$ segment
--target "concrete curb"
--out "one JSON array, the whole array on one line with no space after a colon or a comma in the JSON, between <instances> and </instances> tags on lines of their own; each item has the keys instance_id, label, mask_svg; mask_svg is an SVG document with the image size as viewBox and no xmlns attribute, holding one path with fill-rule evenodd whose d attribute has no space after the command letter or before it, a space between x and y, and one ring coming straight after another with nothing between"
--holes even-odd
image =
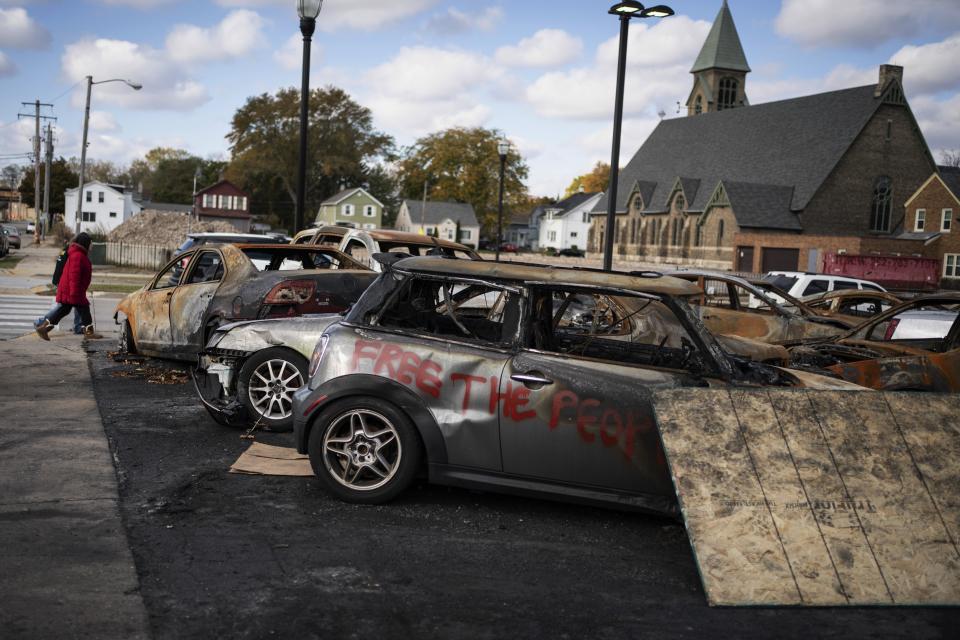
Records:
<instances>
[{"instance_id":1,"label":"concrete curb","mask_svg":"<svg viewBox=\"0 0 960 640\"><path fill-rule=\"evenodd\" d=\"M32 335L4 343L7 366L0 368L0 408L4 417L4 427L0 432L0 534L0 573L3 577L0 589L0 626L4 638L149 638L148 617L140 595L138 578L120 514L116 471L94 395L85 351L80 337L65 334L48 343Z\"/></svg>"}]
</instances>

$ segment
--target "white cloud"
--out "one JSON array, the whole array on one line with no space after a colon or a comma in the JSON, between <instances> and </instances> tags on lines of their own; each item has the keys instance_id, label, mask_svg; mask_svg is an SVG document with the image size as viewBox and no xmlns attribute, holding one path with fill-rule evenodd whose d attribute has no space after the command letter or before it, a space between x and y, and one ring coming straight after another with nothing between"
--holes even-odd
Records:
<instances>
[{"instance_id":1,"label":"white cloud","mask_svg":"<svg viewBox=\"0 0 960 640\"><path fill-rule=\"evenodd\" d=\"M676 102L685 100L690 87L689 69L710 27L708 22L691 20L683 15L655 23L652 27L642 24L632 27L628 43L627 70L625 84L624 113L627 118L661 109L671 112ZM616 35L598 46L593 66L543 74L526 89L525 98L542 116L581 119L602 119L611 117L614 97L618 42Z\"/></svg>"},{"instance_id":2,"label":"white cloud","mask_svg":"<svg viewBox=\"0 0 960 640\"><path fill-rule=\"evenodd\" d=\"M437 4L440 0L351 0L324 0L320 14L317 20L317 28L322 31L331 32L346 28L364 31L374 31L386 26L394 26L397 22L421 13ZM291 18L295 19L295 3L291 0L214 0L218 5L226 7L263 7L267 6L288 7L291 12Z\"/></svg>"},{"instance_id":3,"label":"white cloud","mask_svg":"<svg viewBox=\"0 0 960 640\"><path fill-rule=\"evenodd\" d=\"M911 100L911 106L929 146L934 152L935 158L939 159L939 151L946 149L960 150L960 93L943 100L939 100L932 96L926 96Z\"/></svg>"},{"instance_id":4,"label":"white cloud","mask_svg":"<svg viewBox=\"0 0 960 640\"><path fill-rule=\"evenodd\" d=\"M90 115L89 126L90 130L104 133L120 131L120 128L113 114L106 111L91 111Z\"/></svg>"},{"instance_id":5,"label":"white cloud","mask_svg":"<svg viewBox=\"0 0 960 640\"><path fill-rule=\"evenodd\" d=\"M909 2L895 2L888 0L784 0L775 22L776 31L781 35L806 45L855 46L875 46L897 37L908 37L929 29L944 29L951 32L960 26L960 3L953 0L913 0Z\"/></svg>"},{"instance_id":6,"label":"white cloud","mask_svg":"<svg viewBox=\"0 0 960 640\"><path fill-rule=\"evenodd\" d=\"M183 62L222 60L243 56L264 43L263 29L264 21L258 13L247 10L231 11L218 25L208 28L182 24L175 26L166 38L166 48L171 59Z\"/></svg>"},{"instance_id":7,"label":"white cloud","mask_svg":"<svg viewBox=\"0 0 960 640\"><path fill-rule=\"evenodd\" d=\"M127 6L142 9L147 9L168 4L172 4L181 0L100 0L103 4L119 6Z\"/></svg>"},{"instance_id":8,"label":"white cloud","mask_svg":"<svg viewBox=\"0 0 960 640\"><path fill-rule=\"evenodd\" d=\"M42 49L49 45L51 38L50 33L30 17L24 8L12 8L10 9L0 9L0 41L5 47L27 49Z\"/></svg>"},{"instance_id":9,"label":"white cloud","mask_svg":"<svg viewBox=\"0 0 960 640\"><path fill-rule=\"evenodd\" d=\"M17 72L17 67L4 52L0 51L0 77L5 77L15 75Z\"/></svg>"},{"instance_id":10,"label":"white cloud","mask_svg":"<svg viewBox=\"0 0 960 640\"><path fill-rule=\"evenodd\" d=\"M566 64L578 58L582 52L583 46L582 40L559 29L543 29L538 31L532 36L521 40L515 45L501 47L496 52L495 57L498 63L510 66L535 67L554 67Z\"/></svg>"},{"instance_id":11,"label":"white cloud","mask_svg":"<svg viewBox=\"0 0 960 640\"><path fill-rule=\"evenodd\" d=\"M298 32L291 35L280 48L275 51L273 55L274 59L283 67L287 69L300 69L302 62L302 51L303 43L301 34ZM322 49L315 40L311 45L311 68L322 61Z\"/></svg>"},{"instance_id":12,"label":"white cloud","mask_svg":"<svg viewBox=\"0 0 960 640\"><path fill-rule=\"evenodd\" d=\"M923 94L947 90L956 90L960 84L960 33L955 33L942 41L917 46L913 45L904 46L891 57L890 62L904 67L904 82L909 93Z\"/></svg>"},{"instance_id":13,"label":"white cloud","mask_svg":"<svg viewBox=\"0 0 960 640\"><path fill-rule=\"evenodd\" d=\"M204 87L188 77L182 68L168 59L165 52L128 41L101 38L81 40L67 46L61 60L63 72L67 80L73 82L80 81L92 70L96 70L96 78L126 78L144 85L142 91L135 91L121 83L108 83L95 88L96 102L138 109L173 110L189 110L209 101L209 95ZM82 97L79 91L74 96L74 103L80 107Z\"/></svg>"},{"instance_id":14,"label":"white cloud","mask_svg":"<svg viewBox=\"0 0 960 640\"><path fill-rule=\"evenodd\" d=\"M488 7L482 11L467 13L451 7L444 13L440 13L433 16L427 21L427 30L444 35L456 35L473 30L488 31L493 29L501 20L503 16L503 10L499 7Z\"/></svg>"}]
</instances>

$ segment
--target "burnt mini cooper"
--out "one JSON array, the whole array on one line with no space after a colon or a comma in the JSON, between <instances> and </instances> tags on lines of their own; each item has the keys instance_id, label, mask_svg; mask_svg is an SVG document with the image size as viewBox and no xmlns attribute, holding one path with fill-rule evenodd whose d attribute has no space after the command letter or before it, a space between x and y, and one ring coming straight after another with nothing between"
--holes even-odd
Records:
<instances>
[{"instance_id":1,"label":"burnt mini cooper","mask_svg":"<svg viewBox=\"0 0 960 640\"><path fill-rule=\"evenodd\" d=\"M652 392L665 388L779 385L814 388L863 389L846 382L746 361L724 353L684 300L699 291L694 283L652 273L632 275L528 265L416 257L398 260L381 275L345 317L324 332L311 359L309 384L294 393L294 425L297 450L308 454L316 476L330 492L347 501L378 503L395 498L424 469L431 482L577 500L676 514L675 497L651 407Z\"/></svg>"}]
</instances>

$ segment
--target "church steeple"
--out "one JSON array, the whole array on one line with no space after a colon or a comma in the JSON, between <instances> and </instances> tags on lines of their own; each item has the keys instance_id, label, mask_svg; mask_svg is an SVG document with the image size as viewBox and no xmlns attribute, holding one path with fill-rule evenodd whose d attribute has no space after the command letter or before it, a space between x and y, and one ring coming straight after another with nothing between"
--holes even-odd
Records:
<instances>
[{"instance_id":1,"label":"church steeple","mask_svg":"<svg viewBox=\"0 0 960 640\"><path fill-rule=\"evenodd\" d=\"M746 74L751 70L747 62L727 1L724 0L709 33L691 69L694 79L693 87L687 102L688 116L742 106L749 104L745 92L745 84Z\"/></svg>"}]
</instances>

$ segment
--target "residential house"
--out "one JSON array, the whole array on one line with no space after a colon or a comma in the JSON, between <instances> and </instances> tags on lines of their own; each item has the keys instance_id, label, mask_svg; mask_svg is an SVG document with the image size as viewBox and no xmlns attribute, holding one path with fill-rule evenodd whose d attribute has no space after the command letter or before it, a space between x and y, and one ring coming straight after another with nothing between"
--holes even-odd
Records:
<instances>
[{"instance_id":1,"label":"residential house","mask_svg":"<svg viewBox=\"0 0 960 640\"><path fill-rule=\"evenodd\" d=\"M904 234L903 217L894 205L916 191L937 167L912 113L902 87L903 67L881 64L878 83L757 105L748 103L746 82L749 69L728 7L725 1L691 72L694 76L687 117L662 120L618 176L614 246L617 254L650 262L679 262L751 272L775 270L818 270L825 252L843 250L849 253L916 252L922 242ZM593 210L589 247L594 252L602 249L606 228L607 197L602 197Z\"/></svg>"},{"instance_id":2,"label":"residential house","mask_svg":"<svg viewBox=\"0 0 960 640\"><path fill-rule=\"evenodd\" d=\"M338 225L370 230L382 228L384 205L363 188L355 187L344 190L322 202L316 218L316 225Z\"/></svg>"},{"instance_id":3,"label":"residential house","mask_svg":"<svg viewBox=\"0 0 960 640\"><path fill-rule=\"evenodd\" d=\"M572 248L585 250L591 225L590 212L602 196L602 193L586 193L582 191L570 196L553 205L545 205L544 214L540 220L538 245L540 249L551 248L557 250Z\"/></svg>"},{"instance_id":4,"label":"residential house","mask_svg":"<svg viewBox=\"0 0 960 640\"><path fill-rule=\"evenodd\" d=\"M525 213L512 215L506 227L503 232L503 241L506 243L512 243L519 247L530 247L531 241L530 214Z\"/></svg>"},{"instance_id":5,"label":"residential house","mask_svg":"<svg viewBox=\"0 0 960 640\"><path fill-rule=\"evenodd\" d=\"M221 180L214 184L198 191L194 198L194 208L199 221L211 221L218 220L227 222L236 228L238 232L246 233L250 231L252 215L250 211L249 195L227 180Z\"/></svg>"},{"instance_id":6,"label":"residential house","mask_svg":"<svg viewBox=\"0 0 960 640\"><path fill-rule=\"evenodd\" d=\"M395 229L408 232L417 232L433 236L435 231L438 237L478 248L480 231L480 226L472 205L464 203L423 201L419 200L404 200L400 207L395 224ZM457 234L458 224L460 233L458 239Z\"/></svg>"},{"instance_id":7,"label":"residential house","mask_svg":"<svg viewBox=\"0 0 960 640\"><path fill-rule=\"evenodd\" d=\"M903 235L908 235L921 242L920 255L941 260L941 287L960 290L960 229L957 225L960 221L960 167L941 166L905 202L905 230Z\"/></svg>"},{"instance_id":8,"label":"residential house","mask_svg":"<svg viewBox=\"0 0 960 640\"><path fill-rule=\"evenodd\" d=\"M141 212L142 207L135 198L133 190L122 185L110 184L99 181L91 181L84 184L81 212L80 230L90 233L108 233L133 216ZM76 229L77 200L78 188L65 189L65 205L64 222L67 228Z\"/></svg>"}]
</instances>

